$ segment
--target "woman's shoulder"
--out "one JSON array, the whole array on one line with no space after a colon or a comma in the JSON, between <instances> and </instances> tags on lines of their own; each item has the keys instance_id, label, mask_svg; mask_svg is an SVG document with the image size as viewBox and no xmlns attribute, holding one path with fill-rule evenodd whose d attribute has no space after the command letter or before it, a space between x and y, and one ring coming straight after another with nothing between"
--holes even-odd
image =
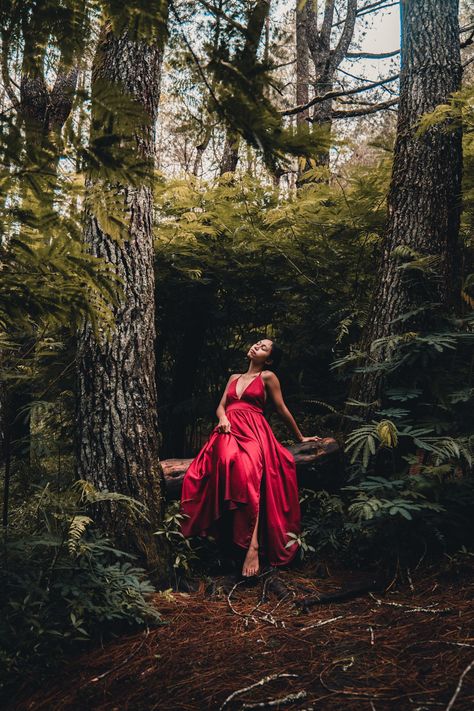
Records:
<instances>
[{"instance_id":1,"label":"woman's shoulder","mask_svg":"<svg viewBox=\"0 0 474 711\"><path fill-rule=\"evenodd\" d=\"M231 373L228 379L228 382L231 382L237 378L238 378L242 375L239 373L233 373L232 375Z\"/></svg>"},{"instance_id":2,"label":"woman's shoulder","mask_svg":"<svg viewBox=\"0 0 474 711\"><path fill-rule=\"evenodd\" d=\"M278 378L274 372L270 370L263 370L261 374L264 381L267 382L278 382Z\"/></svg>"}]
</instances>

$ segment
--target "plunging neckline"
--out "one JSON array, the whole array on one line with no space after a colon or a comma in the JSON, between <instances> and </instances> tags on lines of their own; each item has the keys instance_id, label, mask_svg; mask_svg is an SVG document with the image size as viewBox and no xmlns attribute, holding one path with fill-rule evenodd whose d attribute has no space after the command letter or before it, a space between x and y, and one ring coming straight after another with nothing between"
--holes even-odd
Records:
<instances>
[{"instance_id":1,"label":"plunging neckline","mask_svg":"<svg viewBox=\"0 0 474 711\"><path fill-rule=\"evenodd\" d=\"M237 381L241 378L243 374L239 375L235 380L235 393L237 400L241 400L244 394L250 385L260 376L261 376L261 372L253 378L247 385L242 392L240 397L238 396L237 391Z\"/></svg>"}]
</instances>

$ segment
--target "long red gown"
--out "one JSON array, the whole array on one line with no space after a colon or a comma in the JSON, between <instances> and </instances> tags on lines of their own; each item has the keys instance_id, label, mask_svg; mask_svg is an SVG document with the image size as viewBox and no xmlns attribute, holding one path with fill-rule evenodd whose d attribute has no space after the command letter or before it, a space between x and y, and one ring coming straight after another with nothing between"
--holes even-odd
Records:
<instances>
[{"instance_id":1,"label":"long red gown","mask_svg":"<svg viewBox=\"0 0 474 711\"><path fill-rule=\"evenodd\" d=\"M286 533L300 533L300 510L295 462L290 452L278 442L263 414L265 387L260 373L245 389L239 398L236 392L237 377L229 386L225 405L226 414L231 426L231 433L219 433L216 426L206 443L190 465L184 477L181 498L181 512L186 515L181 524L181 531L186 537L196 535L219 535L218 521L226 511L232 511L232 539L237 546L248 549L258 515L259 518L259 537L270 564L276 566L288 564L298 551L298 543L285 547L291 539Z\"/></svg>"}]
</instances>

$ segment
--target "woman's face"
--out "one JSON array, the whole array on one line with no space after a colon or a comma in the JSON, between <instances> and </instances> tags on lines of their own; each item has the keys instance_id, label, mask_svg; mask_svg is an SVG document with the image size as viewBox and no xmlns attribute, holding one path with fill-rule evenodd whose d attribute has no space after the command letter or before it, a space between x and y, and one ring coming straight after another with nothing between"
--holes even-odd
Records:
<instances>
[{"instance_id":1,"label":"woman's face","mask_svg":"<svg viewBox=\"0 0 474 711\"><path fill-rule=\"evenodd\" d=\"M247 353L247 357L255 363L258 364L263 364L267 359L271 358L272 342L270 339L262 339L255 343L251 347Z\"/></svg>"}]
</instances>

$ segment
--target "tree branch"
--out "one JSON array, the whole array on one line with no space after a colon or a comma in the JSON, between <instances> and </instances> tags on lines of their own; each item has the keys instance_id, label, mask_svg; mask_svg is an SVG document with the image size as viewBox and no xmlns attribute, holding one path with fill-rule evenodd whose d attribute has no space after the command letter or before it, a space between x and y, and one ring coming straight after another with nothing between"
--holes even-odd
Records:
<instances>
[{"instance_id":1,"label":"tree branch","mask_svg":"<svg viewBox=\"0 0 474 711\"><path fill-rule=\"evenodd\" d=\"M186 35L182 27L182 21L173 2L170 2L170 8L174 15L179 25L182 37L194 61L200 75L214 102L217 109L221 108L220 103L210 83L209 82L197 56L188 40Z\"/></svg>"},{"instance_id":2,"label":"tree branch","mask_svg":"<svg viewBox=\"0 0 474 711\"><path fill-rule=\"evenodd\" d=\"M360 52L352 53L346 53L345 58L352 59L360 58L371 59L383 59L392 57L396 56L400 54L400 49L390 52L377 54L377 53Z\"/></svg>"},{"instance_id":3,"label":"tree branch","mask_svg":"<svg viewBox=\"0 0 474 711\"><path fill-rule=\"evenodd\" d=\"M245 28L246 40L243 50L241 54L242 59L245 59L247 55L250 55L253 63L255 62L259 43L261 38L265 20L268 15L270 8L270 0L259 0L249 14L248 23L247 27Z\"/></svg>"},{"instance_id":4,"label":"tree branch","mask_svg":"<svg viewBox=\"0 0 474 711\"><path fill-rule=\"evenodd\" d=\"M245 36L247 35L247 29L241 24L237 21L230 17L220 8L213 5L205 0L198 0L199 3L216 16L224 19L232 26Z\"/></svg>"},{"instance_id":5,"label":"tree branch","mask_svg":"<svg viewBox=\"0 0 474 711\"><path fill-rule=\"evenodd\" d=\"M332 112L332 119L341 119L359 117L369 115L388 108L395 105L400 101L396 98L366 107L362 107L358 109L338 111L338 110Z\"/></svg>"},{"instance_id":6,"label":"tree branch","mask_svg":"<svg viewBox=\"0 0 474 711\"><path fill-rule=\"evenodd\" d=\"M473 62L474 62L474 53L467 61L462 64L462 68L464 69L468 66Z\"/></svg>"},{"instance_id":7,"label":"tree branch","mask_svg":"<svg viewBox=\"0 0 474 711\"><path fill-rule=\"evenodd\" d=\"M399 75L397 74L380 81L367 84L357 88L339 91L330 91L321 96L316 96L306 104L294 107L295 108L279 111L280 115L294 115L303 111L318 103L324 102L329 99L337 98L341 96L348 96L363 92L394 81L398 79Z\"/></svg>"},{"instance_id":8,"label":"tree branch","mask_svg":"<svg viewBox=\"0 0 474 711\"><path fill-rule=\"evenodd\" d=\"M474 31L472 31L470 35L467 39L460 43L460 48L462 49L474 43Z\"/></svg>"},{"instance_id":9,"label":"tree branch","mask_svg":"<svg viewBox=\"0 0 474 711\"><path fill-rule=\"evenodd\" d=\"M326 0L324 16L320 34L323 40L329 45L330 38L333 21L334 18L335 0ZM314 23L316 27L316 19ZM308 0L308 3L312 1Z\"/></svg>"},{"instance_id":10,"label":"tree branch","mask_svg":"<svg viewBox=\"0 0 474 711\"><path fill-rule=\"evenodd\" d=\"M383 0L366 6L361 8L357 12L357 17L359 17L367 14L371 14L379 10L388 8L394 6L399 5L399 2L386 2L386 0ZM345 18L334 23L333 27L336 27L342 24L347 20Z\"/></svg>"},{"instance_id":11,"label":"tree branch","mask_svg":"<svg viewBox=\"0 0 474 711\"><path fill-rule=\"evenodd\" d=\"M358 10L358 14L367 12L369 10L378 8L381 5L385 4L388 0L377 0L376 2L370 3L359 8Z\"/></svg>"},{"instance_id":12,"label":"tree branch","mask_svg":"<svg viewBox=\"0 0 474 711\"><path fill-rule=\"evenodd\" d=\"M366 78L358 76L344 70L339 67L337 71L349 77L358 81L364 82ZM398 94L397 92L392 90L389 86L381 86L382 90L388 93L393 96ZM339 83L342 81L338 79Z\"/></svg>"},{"instance_id":13,"label":"tree branch","mask_svg":"<svg viewBox=\"0 0 474 711\"><path fill-rule=\"evenodd\" d=\"M346 54L353 37L357 13L357 0L348 0L347 11L346 17L343 29L337 45L334 51L330 53L330 65L333 72L339 65Z\"/></svg>"},{"instance_id":14,"label":"tree branch","mask_svg":"<svg viewBox=\"0 0 474 711\"><path fill-rule=\"evenodd\" d=\"M315 67L324 63L324 57L330 52L330 38L334 12L335 4L335 0L326 0L323 23L320 31L318 31L317 14L312 7L312 0L307 0L305 7L306 21L306 38L309 50L313 60Z\"/></svg>"}]
</instances>

